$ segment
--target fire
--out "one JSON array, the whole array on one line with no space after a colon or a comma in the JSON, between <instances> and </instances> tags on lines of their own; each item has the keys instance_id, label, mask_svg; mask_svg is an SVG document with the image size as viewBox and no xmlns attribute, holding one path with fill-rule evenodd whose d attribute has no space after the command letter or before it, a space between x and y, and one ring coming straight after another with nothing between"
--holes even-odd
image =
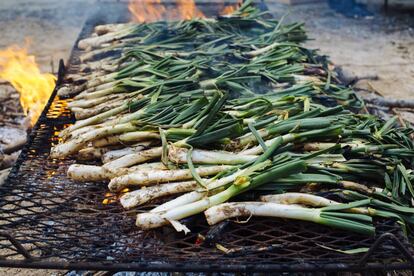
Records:
<instances>
[{"instance_id":1,"label":"fire","mask_svg":"<svg viewBox=\"0 0 414 276\"><path fill-rule=\"evenodd\" d=\"M144 22L152 22L162 20L176 20L183 19L188 20L194 18L204 18L205 16L202 11L197 8L197 6L193 0L178 0L172 1L152 0L130 0L129 3L128 8L132 16L132 21L141 23ZM237 3L229 5L225 5L220 12L221 15L229 14L236 10L239 5L242 1L240 0Z\"/></svg>"},{"instance_id":2,"label":"fire","mask_svg":"<svg viewBox=\"0 0 414 276\"><path fill-rule=\"evenodd\" d=\"M162 5L161 0L153 0L152 2L146 1L137 1L131 0L129 3L128 8L133 18L132 18L134 22L149 22L156 21L162 18L166 12L166 8Z\"/></svg>"},{"instance_id":3,"label":"fire","mask_svg":"<svg viewBox=\"0 0 414 276\"><path fill-rule=\"evenodd\" d=\"M188 20L194 18L204 18L205 16L197 7L194 2L195 1L183 0L176 0L178 9L176 9L177 15L178 19L184 19Z\"/></svg>"},{"instance_id":4,"label":"fire","mask_svg":"<svg viewBox=\"0 0 414 276\"><path fill-rule=\"evenodd\" d=\"M236 4L232 4L224 6L225 7L221 10L220 15L227 15L231 14L235 11L236 11L239 6L240 4L241 6L242 0L238 0Z\"/></svg>"},{"instance_id":5,"label":"fire","mask_svg":"<svg viewBox=\"0 0 414 276\"><path fill-rule=\"evenodd\" d=\"M35 124L50 96L54 88L56 79L52 74L45 73L41 73L39 68L35 61L35 57L27 54L27 48L22 48L14 45L0 51L0 79L10 82L20 95L20 102L25 114L29 116L32 126Z\"/></svg>"},{"instance_id":6,"label":"fire","mask_svg":"<svg viewBox=\"0 0 414 276\"><path fill-rule=\"evenodd\" d=\"M176 19L190 19L195 17L202 18L206 16L200 11L192 0L176 0L173 6L174 8L169 7L163 4L162 0L141 0L143 1L130 0L128 8L133 17L132 20L135 22L151 22L158 21L162 19L172 20Z\"/></svg>"},{"instance_id":7,"label":"fire","mask_svg":"<svg viewBox=\"0 0 414 276\"><path fill-rule=\"evenodd\" d=\"M128 192L129 192L129 188L125 188L119 192L119 194L115 193L113 193L109 192L105 193L104 198L102 202L102 204L106 205L109 204L116 202L122 195Z\"/></svg>"}]
</instances>

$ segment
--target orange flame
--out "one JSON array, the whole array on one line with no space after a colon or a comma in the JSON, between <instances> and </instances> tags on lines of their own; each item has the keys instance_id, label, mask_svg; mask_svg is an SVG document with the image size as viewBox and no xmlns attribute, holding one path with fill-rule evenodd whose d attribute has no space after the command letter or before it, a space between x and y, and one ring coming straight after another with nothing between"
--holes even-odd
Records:
<instances>
[{"instance_id":1,"label":"orange flame","mask_svg":"<svg viewBox=\"0 0 414 276\"><path fill-rule=\"evenodd\" d=\"M153 0L152 2L146 1L139 1L130 0L128 8L132 16L132 21L141 23L144 22L151 22L159 20L163 17L166 12L166 8L162 5L161 0Z\"/></svg>"},{"instance_id":2,"label":"orange flame","mask_svg":"<svg viewBox=\"0 0 414 276\"><path fill-rule=\"evenodd\" d=\"M102 204L106 205L109 204L116 202L122 195L128 192L129 192L129 188L125 188L119 192L119 194L115 193L113 193L109 192L105 193L104 198L102 202Z\"/></svg>"},{"instance_id":3,"label":"orange flame","mask_svg":"<svg viewBox=\"0 0 414 276\"><path fill-rule=\"evenodd\" d=\"M178 20L183 19L188 20L194 18L204 18L205 16L202 11L197 8L197 6L193 0L181 0L169 1L168 5L161 0L130 0L129 3L128 8L132 16L132 21L141 23L144 22L152 22L162 20ZM239 5L242 1L240 0L237 3L229 5L224 6L220 12L221 15L229 14L236 10Z\"/></svg>"},{"instance_id":4,"label":"orange flame","mask_svg":"<svg viewBox=\"0 0 414 276\"><path fill-rule=\"evenodd\" d=\"M227 15L231 14L238 9L238 7L242 4L242 0L238 0L236 4L225 5L223 9L221 10L220 15Z\"/></svg>"},{"instance_id":5,"label":"orange flame","mask_svg":"<svg viewBox=\"0 0 414 276\"><path fill-rule=\"evenodd\" d=\"M197 7L194 2L195 1L189 0L176 0L178 9L175 10L177 14L178 19L184 19L188 20L194 18L204 18L205 16Z\"/></svg>"},{"instance_id":6,"label":"orange flame","mask_svg":"<svg viewBox=\"0 0 414 276\"><path fill-rule=\"evenodd\" d=\"M56 78L52 74L44 73L46 74L41 73L38 66L35 61L35 57L28 55L27 50L18 46L14 45L0 51L0 78L10 82L20 95L20 102L26 116L29 114L31 124L34 125L40 115L54 88Z\"/></svg>"}]
</instances>

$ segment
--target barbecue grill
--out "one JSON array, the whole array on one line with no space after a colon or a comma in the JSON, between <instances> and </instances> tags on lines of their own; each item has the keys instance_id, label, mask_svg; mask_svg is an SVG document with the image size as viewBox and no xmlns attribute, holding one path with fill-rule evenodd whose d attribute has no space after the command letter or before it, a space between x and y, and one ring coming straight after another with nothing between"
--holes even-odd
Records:
<instances>
[{"instance_id":1,"label":"barbecue grill","mask_svg":"<svg viewBox=\"0 0 414 276\"><path fill-rule=\"evenodd\" d=\"M292 272L315 271L319 272L340 271L387 270L414 269L414 249L396 222L389 220L375 220L377 232L373 238L310 223L270 218L253 218L246 223L236 222L225 222L210 228L201 216L192 217L185 222L193 232L188 234L177 233L172 227L166 227L151 231L141 231L134 224L136 214L151 209L157 202L132 210L125 211L117 201L106 194L106 185L94 183L76 183L66 177L66 169L75 161L70 159L58 160L48 158L50 148L58 142L58 133L75 120L67 108L68 99L59 99L56 88L49 101L8 179L0 189L0 266L35 268L122 271L163 271L224 272L277 272L287 271ZM104 2L96 12L86 22L78 39L86 38L96 25L128 21L128 13L124 2ZM68 66L60 63L57 88L65 82L65 74L78 72L80 51L74 46ZM203 3L203 11L208 15L212 15L212 3ZM338 251L338 250L362 249L360 254L345 254ZM207 237L208 241L200 244L200 235ZM216 248L217 243L229 251L225 252Z\"/></svg>"}]
</instances>

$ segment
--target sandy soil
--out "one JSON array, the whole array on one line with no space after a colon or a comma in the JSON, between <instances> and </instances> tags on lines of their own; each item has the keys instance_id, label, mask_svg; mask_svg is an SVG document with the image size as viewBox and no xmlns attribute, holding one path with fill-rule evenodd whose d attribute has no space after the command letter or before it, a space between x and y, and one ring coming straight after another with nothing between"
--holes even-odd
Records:
<instances>
[{"instance_id":1,"label":"sandy soil","mask_svg":"<svg viewBox=\"0 0 414 276\"><path fill-rule=\"evenodd\" d=\"M318 47L325 53L331 56L334 63L352 71L357 76L377 75L379 80L364 81L358 85L367 88L371 87L385 96L400 98L414 98L414 38L403 37L399 34L392 34L381 36L373 35L367 38L350 36L341 36L341 47L335 47L332 42L336 39L335 35L324 34L319 36L316 40L309 43L312 47Z\"/></svg>"},{"instance_id":2,"label":"sandy soil","mask_svg":"<svg viewBox=\"0 0 414 276\"><path fill-rule=\"evenodd\" d=\"M307 45L313 48L319 48L322 53L329 55L334 63L341 66L359 76L372 75L378 75L379 80L371 81L372 86L386 95L401 98L414 96L414 4L408 9L402 11L395 8L387 13L381 12L380 6L371 4L370 9L374 15L369 18L348 18L334 11L325 3L290 6L278 4L274 1L268 0L267 4L271 12L278 17L288 12L287 21L304 21L312 39ZM12 44L24 45L26 40L30 41L29 51L35 55L43 71L56 71L59 58L67 59L74 42L87 15L92 6L92 0L59 1L55 0L2 0L0 4L0 27L1 31L0 48L6 47ZM365 2L380 4L382 0L370 0ZM391 1L398 4L398 0Z\"/></svg>"},{"instance_id":3,"label":"sandy soil","mask_svg":"<svg viewBox=\"0 0 414 276\"><path fill-rule=\"evenodd\" d=\"M329 56L335 65L338 65L358 76L377 75L379 80L361 81L358 85L364 88L374 89L386 96L398 98L414 98L414 2L402 8L398 5L398 1L391 1L393 5L388 12L381 10L380 0L371 0L368 9L374 15L366 18L349 18L332 10L326 3L322 3L310 5L297 5L288 10L285 5L269 4L270 11L275 14L282 15L289 11L290 13L287 17L287 21L303 21L311 39L306 45L312 48L320 49L320 52ZM403 1L406 3L411 1Z\"/></svg>"},{"instance_id":4,"label":"sandy soil","mask_svg":"<svg viewBox=\"0 0 414 276\"><path fill-rule=\"evenodd\" d=\"M43 71L48 72L56 72L59 59L67 60L70 54L70 51L91 8L93 0L37 0L33 1L27 0L0 0L0 28L1 32L0 41L0 49L15 44L23 46L28 41L28 48L30 53L34 54Z\"/></svg>"}]
</instances>

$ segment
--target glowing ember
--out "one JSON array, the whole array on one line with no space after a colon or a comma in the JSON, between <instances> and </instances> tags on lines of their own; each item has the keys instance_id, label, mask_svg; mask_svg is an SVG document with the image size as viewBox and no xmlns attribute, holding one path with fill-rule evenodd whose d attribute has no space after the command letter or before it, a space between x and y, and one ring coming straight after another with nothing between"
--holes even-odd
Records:
<instances>
[{"instance_id":1,"label":"glowing ember","mask_svg":"<svg viewBox=\"0 0 414 276\"><path fill-rule=\"evenodd\" d=\"M132 16L132 21L137 22L152 22L162 20L173 20L199 18L204 18L205 16L197 7L193 0L182 0L168 1L168 5L161 0L144 0L140 1L134 0L130 0L128 7L130 12ZM219 14L224 15L229 14L236 10L241 2L241 0L234 4L224 6Z\"/></svg>"},{"instance_id":2,"label":"glowing ember","mask_svg":"<svg viewBox=\"0 0 414 276\"><path fill-rule=\"evenodd\" d=\"M105 205L110 204L115 202L124 194L128 192L129 192L129 188L125 188L118 193L120 194L115 193L111 193L109 192L105 193L104 198L105 199L101 202Z\"/></svg>"},{"instance_id":3,"label":"glowing ember","mask_svg":"<svg viewBox=\"0 0 414 276\"><path fill-rule=\"evenodd\" d=\"M41 73L35 61L34 56L30 56L25 48L21 48L17 46L12 46L0 51L0 79L10 82L20 95L20 101L25 114L29 116L31 124L34 125L40 115L54 88L56 79L52 74L44 73L46 74Z\"/></svg>"}]
</instances>

